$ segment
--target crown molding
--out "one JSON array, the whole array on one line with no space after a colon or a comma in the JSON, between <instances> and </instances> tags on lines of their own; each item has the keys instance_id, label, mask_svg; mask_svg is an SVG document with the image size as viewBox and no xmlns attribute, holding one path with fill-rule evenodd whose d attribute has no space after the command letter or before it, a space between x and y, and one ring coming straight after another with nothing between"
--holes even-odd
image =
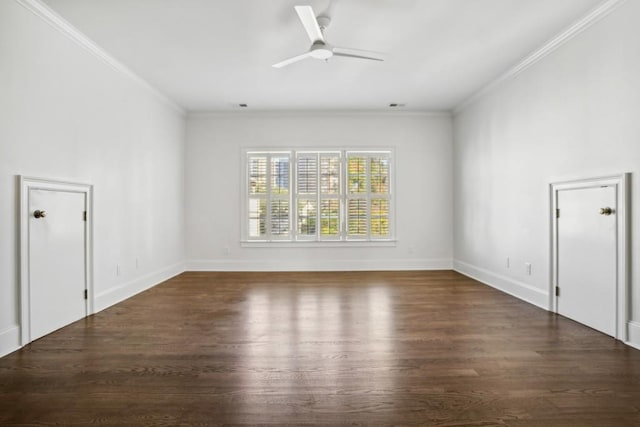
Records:
<instances>
[{"instance_id":1,"label":"crown molding","mask_svg":"<svg viewBox=\"0 0 640 427\"><path fill-rule=\"evenodd\" d=\"M592 10L568 28L547 42L541 47L531 53L516 65L457 105L453 110L453 115L459 114L476 101L492 92L506 81L515 77L548 55L579 34L606 16L622 4L627 0L606 0Z\"/></svg>"},{"instance_id":2,"label":"crown molding","mask_svg":"<svg viewBox=\"0 0 640 427\"><path fill-rule=\"evenodd\" d=\"M40 0L14 0L20 5L38 17L84 49L124 76L134 81L164 103L183 116L186 116L186 110L180 106L116 59L99 46Z\"/></svg>"},{"instance_id":3,"label":"crown molding","mask_svg":"<svg viewBox=\"0 0 640 427\"><path fill-rule=\"evenodd\" d=\"M233 111L221 110L219 111L194 111L188 112L187 117L191 119L222 118L238 118L243 117L252 118L269 117L273 118L288 117L391 117L451 117L451 111L393 111L371 110L273 110Z\"/></svg>"}]
</instances>

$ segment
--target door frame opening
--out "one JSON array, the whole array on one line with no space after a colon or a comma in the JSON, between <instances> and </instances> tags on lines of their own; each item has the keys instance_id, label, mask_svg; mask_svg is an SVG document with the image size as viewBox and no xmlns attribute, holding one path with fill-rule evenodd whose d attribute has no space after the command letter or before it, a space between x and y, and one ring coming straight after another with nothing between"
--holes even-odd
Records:
<instances>
[{"instance_id":1,"label":"door frame opening","mask_svg":"<svg viewBox=\"0 0 640 427\"><path fill-rule=\"evenodd\" d=\"M562 191L605 187L614 187L616 197L616 278L616 329L615 338L624 342L628 341L629 301L628 303L630 277L628 256L629 252L628 243L629 221L628 210L630 173L592 178L580 179L568 181L554 182L549 185L550 195L550 247L551 258L550 263L549 310L558 314L558 298L555 291L558 285L558 220L557 216L558 202L558 192Z\"/></svg>"},{"instance_id":2,"label":"door frame opening","mask_svg":"<svg viewBox=\"0 0 640 427\"><path fill-rule=\"evenodd\" d=\"M84 256L86 296L86 316L94 313L93 261L93 186L89 184L39 178L20 176L20 276L19 280L20 290L20 329L21 345L23 346L31 342L30 325L31 321L30 296L29 223L30 214L29 193L32 189L41 190L71 192L84 194L86 211Z\"/></svg>"}]
</instances>

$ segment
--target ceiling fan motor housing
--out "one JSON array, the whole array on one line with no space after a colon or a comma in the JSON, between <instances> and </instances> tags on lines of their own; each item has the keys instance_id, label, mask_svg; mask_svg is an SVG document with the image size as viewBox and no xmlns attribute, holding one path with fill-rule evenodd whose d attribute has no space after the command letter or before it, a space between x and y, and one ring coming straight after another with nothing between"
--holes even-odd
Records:
<instances>
[{"instance_id":1,"label":"ceiling fan motor housing","mask_svg":"<svg viewBox=\"0 0 640 427\"><path fill-rule=\"evenodd\" d=\"M330 45L329 45L324 42L320 41L316 41L310 46L309 54L312 58L324 60L331 58L333 55L333 51Z\"/></svg>"}]
</instances>

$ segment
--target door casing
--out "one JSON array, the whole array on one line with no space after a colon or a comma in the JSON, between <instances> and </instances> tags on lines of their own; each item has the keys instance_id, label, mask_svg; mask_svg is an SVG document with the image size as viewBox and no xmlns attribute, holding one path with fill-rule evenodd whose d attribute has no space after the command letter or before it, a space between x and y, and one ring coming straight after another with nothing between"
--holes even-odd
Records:
<instances>
[{"instance_id":1,"label":"door casing","mask_svg":"<svg viewBox=\"0 0 640 427\"><path fill-rule=\"evenodd\" d=\"M558 207L558 192L565 190L596 188L604 186L609 186L615 188L616 206L616 328L615 338L624 342L628 340L627 324L629 319L629 307L628 303L629 287L629 273L628 246L629 242L628 235L629 228L628 207L628 194L630 173L625 174L550 183L550 212L551 234L550 238L551 246L549 302L549 310L558 314L558 301L555 290L558 285L558 221L556 214Z\"/></svg>"},{"instance_id":2,"label":"door casing","mask_svg":"<svg viewBox=\"0 0 640 427\"><path fill-rule=\"evenodd\" d=\"M20 327L21 345L23 346L31 342L30 331L31 312L30 307L29 238L29 219L31 214L29 204L29 193L32 189L73 192L84 194L86 199L85 248L85 279L87 292L86 311L88 316L94 313L93 261L93 186L88 184L20 176L20 300Z\"/></svg>"}]
</instances>

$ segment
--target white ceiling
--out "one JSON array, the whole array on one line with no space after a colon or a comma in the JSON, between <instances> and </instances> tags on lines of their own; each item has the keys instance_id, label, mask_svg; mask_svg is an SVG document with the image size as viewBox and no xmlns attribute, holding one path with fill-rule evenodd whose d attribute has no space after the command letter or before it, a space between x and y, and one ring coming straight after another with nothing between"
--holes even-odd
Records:
<instances>
[{"instance_id":1,"label":"white ceiling","mask_svg":"<svg viewBox=\"0 0 640 427\"><path fill-rule=\"evenodd\" d=\"M238 109L237 103L248 103L251 110L386 110L389 103L406 103L406 110L450 110L524 58L598 5L602 0L332 0L170 0L43 0L46 4L113 56L188 111L222 111ZM282 69L271 68L271 64L306 51L310 43L293 7L298 4L311 4L318 15L327 11L333 21L324 34L333 45L387 52L387 61L378 62L335 57L328 62L309 59Z\"/></svg>"}]
</instances>

